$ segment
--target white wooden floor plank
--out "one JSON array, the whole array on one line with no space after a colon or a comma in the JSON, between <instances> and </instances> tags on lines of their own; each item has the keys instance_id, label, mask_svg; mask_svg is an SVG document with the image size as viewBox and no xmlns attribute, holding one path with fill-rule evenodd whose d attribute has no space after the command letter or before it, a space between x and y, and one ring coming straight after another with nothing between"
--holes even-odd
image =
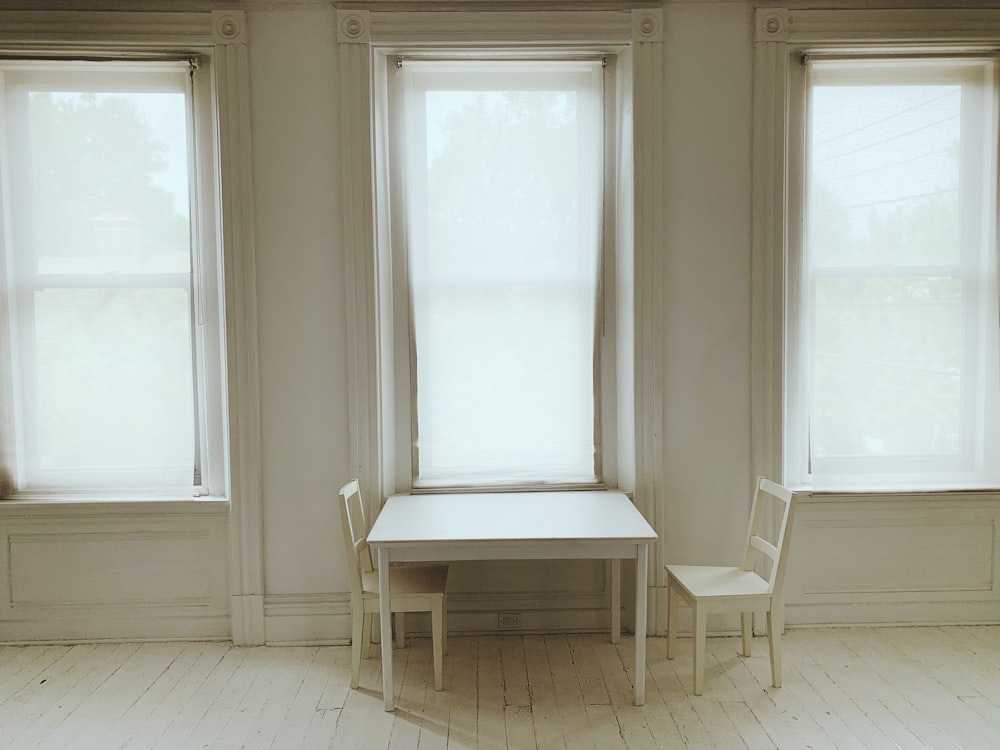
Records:
<instances>
[{"instance_id":1,"label":"white wooden floor plank","mask_svg":"<svg viewBox=\"0 0 1000 750\"><path fill-rule=\"evenodd\" d=\"M331 711L320 707L319 703L331 678L338 679L337 659L345 656L345 649L323 647L313 649L307 666L288 705L288 710L278 726L269 747L279 750L286 748L317 747L321 737L315 733L330 720L329 733L325 738L326 744L332 738L341 706ZM338 676L341 681L349 678L344 672ZM310 736L311 745L305 745L306 735ZM326 715L333 713L332 720Z\"/></svg>"},{"instance_id":2,"label":"white wooden floor plank","mask_svg":"<svg viewBox=\"0 0 1000 750\"><path fill-rule=\"evenodd\" d=\"M623 637L619 644L612 644L609 639L598 637L595 643L595 651L597 660L614 713L619 726L619 732L626 746L632 750L655 750L656 743L646 720L646 712L634 705L634 687L630 673L633 660L623 656L627 653L634 654L634 639Z\"/></svg>"},{"instance_id":3,"label":"white wooden floor plank","mask_svg":"<svg viewBox=\"0 0 1000 750\"><path fill-rule=\"evenodd\" d=\"M864 641L865 650L863 654L891 685L905 684L909 688L905 693L893 691L893 705L901 705L900 711L908 711L909 706L920 718L914 720L921 728L920 737L935 747L947 747L950 742L957 748L1000 748L1000 732L960 700L953 689L944 684L951 679L943 674L939 677L929 672L910 656L907 644L912 644L914 637L919 637L924 629L903 629L890 631L879 628L870 633L871 638ZM928 648L927 639L923 637L916 646L921 650ZM962 684L961 691L968 694L969 688Z\"/></svg>"},{"instance_id":4,"label":"white wooden floor plank","mask_svg":"<svg viewBox=\"0 0 1000 750\"><path fill-rule=\"evenodd\" d=\"M445 688L450 694L447 742L448 750L470 750L476 747L478 712L478 637L448 637L448 652L444 660L444 676Z\"/></svg>"},{"instance_id":5,"label":"white wooden floor plank","mask_svg":"<svg viewBox=\"0 0 1000 750\"><path fill-rule=\"evenodd\" d=\"M744 701L720 703L721 708L738 734L741 741L748 750L774 750L776 746L759 721Z\"/></svg>"},{"instance_id":6,"label":"white wooden floor plank","mask_svg":"<svg viewBox=\"0 0 1000 750\"><path fill-rule=\"evenodd\" d=\"M860 750L884 746L889 740L855 704L843 693L824 668L816 662L808 644L797 638L785 638L785 669L793 683L803 694L803 700L808 710L822 725L837 747L846 750Z\"/></svg>"},{"instance_id":7,"label":"white wooden floor plank","mask_svg":"<svg viewBox=\"0 0 1000 750\"><path fill-rule=\"evenodd\" d=\"M647 669L646 680L646 700L641 709L655 746L661 750L668 750L685 746L684 742L672 715L667 706L656 674L661 666L672 675L672 680L676 683L676 676L663 658L661 661L650 663Z\"/></svg>"},{"instance_id":8,"label":"white wooden floor plank","mask_svg":"<svg viewBox=\"0 0 1000 750\"><path fill-rule=\"evenodd\" d=\"M188 677L194 676L212 664L206 656L206 643L189 644L172 644L182 648L159 674L150 671L148 683L139 678L135 684L141 689L145 683L145 689L118 720L104 734L99 741L99 745L105 747L119 747L148 748L152 746L170 722L170 708L165 703L178 683Z\"/></svg>"},{"instance_id":9,"label":"white wooden floor plank","mask_svg":"<svg viewBox=\"0 0 1000 750\"><path fill-rule=\"evenodd\" d=\"M520 636L501 636L500 642L504 703L505 706L530 707L529 686L525 656L524 639Z\"/></svg>"},{"instance_id":10,"label":"white wooden floor plank","mask_svg":"<svg viewBox=\"0 0 1000 750\"><path fill-rule=\"evenodd\" d=\"M555 691L543 635L528 635L523 638L525 667L527 683L530 693L531 718L535 740L540 747L561 750L565 750L565 742L562 735L560 710L555 698Z\"/></svg>"},{"instance_id":11,"label":"white wooden floor plank","mask_svg":"<svg viewBox=\"0 0 1000 750\"><path fill-rule=\"evenodd\" d=\"M397 712L383 711L380 658L364 659L360 691L351 690L349 647L237 648L225 643L165 643L0 647L0 747L4 750L246 750L451 749L634 750L704 748L879 750L895 748L994 749L1000 746L1000 627L965 626L873 629L853 628L792 630L785 637L784 688L772 688L765 638L755 639L753 657L738 656L738 638L708 639L705 696L691 695L689 641L680 639L677 660L666 662L662 639L649 639L646 706L632 706L632 642L610 645L606 635L451 636L445 663L445 691L434 692L430 639L412 639L406 650L395 650Z\"/></svg>"},{"instance_id":12,"label":"white wooden floor plank","mask_svg":"<svg viewBox=\"0 0 1000 750\"><path fill-rule=\"evenodd\" d=\"M504 702L501 646L498 638L480 639L478 650L477 715L477 747L481 750L498 750L507 748L506 727L504 712Z\"/></svg>"},{"instance_id":13,"label":"white wooden floor plank","mask_svg":"<svg viewBox=\"0 0 1000 750\"><path fill-rule=\"evenodd\" d=\"M131 692L138 684L132 682L136 667L147 664L149 659L163 656L154 648L160 644L104 644L97 647L100 661L67 695L61 702L62 707L53 718L46 716L43 721L47 730L44 737L38 741L37 747L55 750L66 750L76 744L81 737L89 735L95 728L107 728L117 721L137 695ZM102 717L100 722L91 721L94 715Z\"/></svg>"},{"instance_id":14,"label":"white wooden floor plank","mask_svg":"<svg viewBox=\"0 0 1000 750\"><path fill-rule=\"evenodd\" d=\"M211 651L209 658L210 664L205 677L199 683L190 685L190 692L186 698L180 696L179 704L165 729L152 746L153 750L173 750L179 747L199 747L195 738L203 721L210 711L220 714L225 709L217 703L225 693L230 682L238 672L251 652L249 648L227 647L221 657L217 651Z\"/></svg>"},{"instance_id":15,"label":"white wooden floor plank","mask_svg":"<svg viewBox=\"0 0 1000 750\"><path fill-rule=\"evenodd\" d=\"M135 725L129 715L136 706L148 705L144 698L149 690L184 650L185 643L152 643L138 649L77 709L78 713L103 715L108 719L103 722L93 722L69 738L64 747L75 750L86 750L97 747L121 747Z\"/></svg>"},{"instance_id":16,"label":"white wooden floor plank","mask_svg":"<svg viewBox=\"0 0 1000 750\"><path fill-rule=\"evenodd\" d=\"M552 680L553 692L559 711L563 741L566 747L575 750L589 750L595 747L594 739L590 731L583 693L574 664L569 638L562 635L545 636L545 643Z\"/></svg>"},{"instance_id":17,"label":"white wooden floor plank","mask_svg":"<svg viewBox=\"0 0 1000 750\"><path fill-rule=\"evenodd\" d=\"M349 693L343 708L339 712L335 733L329 746L331 748L355 748L359 750L386 750L389 746L395 719L395 714L385 712L382 694L366 690Z\"/></svg>"},{"instance_id":18,"label":"white wooden floor plank","mask_svg":"<svg viewBox=\"0 0 1000 750\"><path fill-rule=\"evenodd\" d=\"M842 629L832 629L823 633L823 657L825 666L834 681L851 699L859 709L885 736L891 747L916 750L927 747L904 721L888 708L884 702L885 696L895 687L888 684L866 661L844 645L841 639Z\"/></svg>"},{"instance_id":19,"label":"white wooden floor plank","mask_svg":"<svg viewBox=\"0 0 1000 750\"><path fill-rule=\"evenodd\" d=\"M394 671L395 679L400 683L395 702L396 709L394 723L389 745L390 750L411 750L418 747L421 735L427 692L433 689L433 668L430 662L430 648L426 652L412 643L430 642L419 639L409 639L411 643L406 649L394 650L405 655L406 663L405 670ZM396 658L394 665L400 661Z\"/></svg>"},{"instance_id":20,"label":"white wooden floor plank","mask_svg":"<svg viewBox=\"0 0 1000 750\"><path fill-rule=\"evenodd\" d=\"M596 657L596 646L597 636L570 636L568 640L573 664L585 705L610 705L610 697Z\"/></svg>"},{"instance_id":21,"label":"white wooden floor plank","mask_svg":"<svg viewBox=\"0 0 1000 750\"><path fill-rule=\"evenodd\" d=\"M229 675L221 689L206 706L187 741L187 746L196 747L220 748L226 746L220 738L223 732L233 721L240 707L245 705L244 701L256 682L260 661L264 656L265 647L242 647L241 658Z\"/></svg>"},{"instance_id":22,"label":"white wooden floor plank","mask_svg":"<svg viewBox=\"0 0 1000 750\"><path fill-rule=\"evenodd\" d=\"M919 647L912 648L908 651L909 655L959 695L980 695L991 701L995 706L1000 707L1000 649L993 649L974 634L985 629L980 626L967 626L950 628L921 628L928 642Z\"/></svg>"},{"instance_id":23,"label":"white wooden floor plank","mask_svg":"<svg viewBox=\"0 0 1000 750\"><path fill-rule=\"evenodd\" d=\"M274 660L268 660L253 689L261 694L261 698L252 704L257 709L250 713L252 720L245 723L246 731L239 745L240 750L266 750L271 747L278 730L286 718L293 702L316 654L316 647L282 647L271 649Z\"/></svg>"},{"instance_id":24,"label":"white wooden floor plank","mask_svg":"<svg viewBox=\"0 0 1000 750\"><path fill-rule=\"evenodd\" d=\"M171 666L171 672L165 673L155 691L151 691L146 695L155 699L155 704L142 715L142 722L138 729L134 729L125 747L129 750L144 750L154 747L168 731L171 726L187 705L192 695L198 692L231 649L227 643L191 643L182 655Z\"/></svg>"},{"instance_id":25,"label":"white wooden floor plank","mask_svg":"<svg viewBox=\"0 0 1000 750\"><path fill-rule=\"evenodd\" d=\"M718 747L705 726L700 715L695 709L694 702L700 700L702 697L691 697L680 699L673 699L665 703L665 706L672 717L685 746L707 750ZM726 747L719 750L728 750Z\"/></svg>"},{"instance_id":26,"label":"white wooden floor plank","mask_svg":"<svg viewBox=\"0 0 1000 750\"><path fill-rule=\"evenodd\" d=\"M97 647L92 645L80 645L66 650L61 657L52 662L40 673L36 673L29 682L16 690L11 679L8 699L0 703L0 747L10 747L15 741L29 747L44 735L47 724L51 726L58 711L56 704L70 692L101 660Z\"/></svg>"}]
</instances>

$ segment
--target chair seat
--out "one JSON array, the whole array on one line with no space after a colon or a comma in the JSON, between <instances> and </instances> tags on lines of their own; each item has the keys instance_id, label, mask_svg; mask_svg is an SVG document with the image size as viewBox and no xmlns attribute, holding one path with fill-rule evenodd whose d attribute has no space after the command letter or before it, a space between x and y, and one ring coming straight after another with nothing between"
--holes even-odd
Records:
<instances>
[{"instance_id":1,"label":"chair seat","mask_svg":"<svg viewBox=\"0 0 1000 750\"><path fill-rule=\"evenodd\" d=\"M449 568L444 564L393 566L389 568L390 586L393 599L416 595L443 594L446 587ZM378 578L378 570L362 573L363 592L367 595L378 596L379 587Z\"/></svg>"},{"instance_id":2,"label":"chair seat","mask_svg":"<svg viewBox=\"0 0 1000 750\"><path fill-rule=\"evenodd\" d=\"M753 571L746 571L734 566L701 566L667 565L667 571L692 597L729 597L733 598L765 596L769 594L769 583Z\"/></svg>"}]
</instances>

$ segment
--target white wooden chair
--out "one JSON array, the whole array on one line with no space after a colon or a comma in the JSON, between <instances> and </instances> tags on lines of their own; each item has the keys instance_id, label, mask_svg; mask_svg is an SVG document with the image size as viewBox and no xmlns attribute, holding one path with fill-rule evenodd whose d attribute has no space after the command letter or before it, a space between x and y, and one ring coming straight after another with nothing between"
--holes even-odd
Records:
<instances>
[{"instance_id":1,"label":"white wooden chair","mask_svg":"<svg viewBox=\"0 0 1000 750\"><path fill-rule=\"evenodd\" d=\"M780 638L783 627L783 606L782 589L794 514L795 496L787 489L761 476L756 483L746 538L744 559L739 567L667 565L667 659L673 658L676 630L678 603L681 598L694 609L694 695L701 695L703 688L707 615L715 613L741 614L742 654L748 657L751 653L752 617L754 612L766 611L773 687L781 687L781 663ZM762 515L762 495L775 498L780 521L774 543L765 538L762 526L768 516ZM768 577L764 578L753 570L760 554L770 560Z\"/></svg>"},{"instance_id":2,"label":"white wooden chair","mask_svg":"<svg viewBox=\"0 0 1000 750\"><path fill-rule=\"evenodd\" d=\"M366 659L369 655L373 616L379 613L379 591L378 572L373 567L371 554L366 539L368 530L358 479L353 479L340 489L341 513L345 552L350 584L352 620L352 688L357 689L359 684L360 664L363 645ZM443 685L443 655L446 650L447 629L446 624L447 601L446 596L448 566L443 564L402 565L390 567L390 608L396 619L397 646L403 647L403 612L431 612L435 690L440 691Z\"/></svg>"}]
</instances>

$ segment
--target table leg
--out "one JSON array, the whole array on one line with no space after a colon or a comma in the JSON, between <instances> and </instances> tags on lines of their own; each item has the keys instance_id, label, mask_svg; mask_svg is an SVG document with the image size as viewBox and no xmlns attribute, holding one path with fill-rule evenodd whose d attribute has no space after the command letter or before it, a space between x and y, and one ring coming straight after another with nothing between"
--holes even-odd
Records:
<instances>
[{"instance_id":1,"label":"table leg","mask_svg":"<svg viewBox=\"0 0 1000 750\"><path fill-rule=\"evenodd\" d=\"M636 567L636 579L635 638L635 706L642 706L645 701L646 638L647 602L648 548L648 543L637 544Z\"/></svg>"},{"instance_id":2,"label":"table leg","mask_svg":"<svg viewBox=\"0 0 1000 750\"><path fill-rule=\"evenodd\" d=\"M381 651L383 684L384 710L388 712L394 711L393 671L393 650L392 645L389 576L389 556L388 549L384 547L378 547L379 603L380 609Z\"/></svg>"},{"instance_id":3,"label":"table leg","mask_svg":"<svg viewBox=\"0 0 1000 750\"><path fill-rule=\"evenodd\" d=\"M611 642L615 644L620 643L621 621L621 575L620 571L621 563L620 559L611 559Z\"/></svg>"}]
</instances>

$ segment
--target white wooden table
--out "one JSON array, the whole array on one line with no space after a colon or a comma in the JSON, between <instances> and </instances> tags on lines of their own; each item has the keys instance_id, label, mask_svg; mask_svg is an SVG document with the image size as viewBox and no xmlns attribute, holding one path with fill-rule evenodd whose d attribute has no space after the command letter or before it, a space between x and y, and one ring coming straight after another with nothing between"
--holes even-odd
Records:
<instances>
[{"instance_id":1,"label":"white wooden table","mask_svg":"<svg viewBox=\"0 0 1000 750\"><path fill-rule=\"evenodd\" d=\"M391 562L513 559L612 559L612 642L618 642L620 634L620 559L636 559L635 656L635 706L644 705L645 682L648 544L656 538L656 533L626 495L619 491L571 491L553 492L390 495L368 535L368 544L377 551L380 593L380 620L384 703L386 711L394 711L389 579L388 572Z\"/></svg>"}]
</instances>

